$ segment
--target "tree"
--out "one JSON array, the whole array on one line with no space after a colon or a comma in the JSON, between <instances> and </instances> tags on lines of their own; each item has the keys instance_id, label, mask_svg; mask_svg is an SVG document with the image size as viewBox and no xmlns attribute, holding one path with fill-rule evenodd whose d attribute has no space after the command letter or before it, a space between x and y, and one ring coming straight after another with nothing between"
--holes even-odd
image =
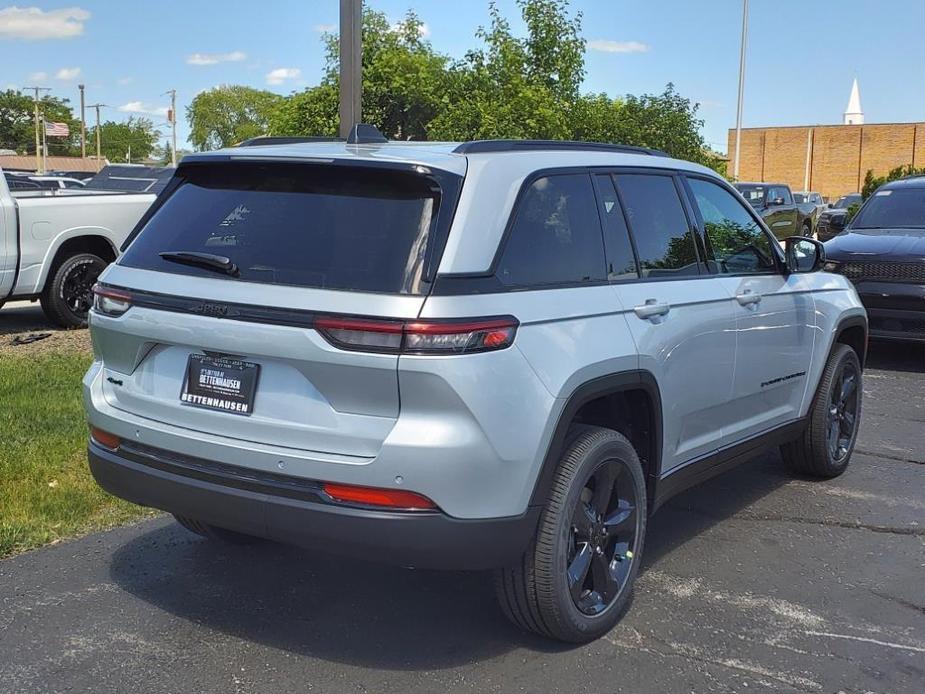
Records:
<instances>
[{"instance_id":1,"label":"tree","mask_svg":"<svg viewBox=\"0 0 925 694\"><path fill-rule=\"evenodd\" d=\"M872 169L867 171L862 189L862 195L865 200L878 188L886 183L906 177L916 175L925 175L925 168L917 168L910 164L896 167L883 176L875 176Z\"/></svg>"},{"instance_id":2,"label":"tree","mask_svg":"<svg viewBox=\"0 0 925 694\"><path fill-rule=\"evenodd\" d=\"M363 121L375 124L382 132L395 139L428 139L428 123L439 113L444 96L446 57L436 53L422 35L423 22L410 10L401 22L392 27L383 13L367 9L363 13L362 39ZM323 37L326 47L326 69L321 84L289 97L270 120L271 134L336 135L338 131L339 59L339 45L337 35L327 34Z\"/></svg>"},{"instance_id":3,"label":"tree","mask_svg":"<svg viewBox=\"0 0 925 694\"><path fill-rule=\"evenodd\" d=\"M103 156L113 163L132 162L138 162L149 157L154 150L160 134L151 120L133 116L123 122L107 121L101 124L100 128L101 150ZM87 138L88 144L88 150L95 146L96 130L95 126L88 130Z\"/></svg>"},{"instance_id":4,"label":"tree","mask_svg":"<svg viewBox=\"0 0 925 694\"><path fill-rule=\"evenodd\" d=\"M21 153L35 154L34 102L32 96L10 89L0 93L0 148L14 150ZM79 153L80 122L74 116L67 99L46 95L39 102L40 112L47 122L62 122L68 125L71 134L66 138L47 138L48 153L54 155L71 155Z\"/></svg>"},{"instance_id":5,"label":"tree","mask_svg":"<svg viewBox=\"0 0 925 694\"><path fill-rule=\"evenodd\" d=\"M232 146L244 140L267 133L271 116L283 101L283 97L272 92L239 85L224 85L199 93L185 111L191 128L190 141L196 150L209 150Z\"/></svg>"}]
</instances>

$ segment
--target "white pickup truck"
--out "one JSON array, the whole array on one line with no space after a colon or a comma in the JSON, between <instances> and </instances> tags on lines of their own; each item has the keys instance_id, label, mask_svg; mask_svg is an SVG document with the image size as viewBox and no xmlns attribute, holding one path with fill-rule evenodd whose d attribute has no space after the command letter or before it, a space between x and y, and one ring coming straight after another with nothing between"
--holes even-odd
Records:
<instances>
[{"instance_id":1,"label":"white pickup truck","mask_svg":"<svg viewBox=\"0 0 925 694\"><path fill-rule=\"evenodd\" d=\"M92 303L92 288L102 270L117 257L121 245L156 197L153 193L111 193L75 191L10 191L4 176L0 174L0 308L7 300L20 299L39 300L48 319L61 327L78 327L86 325L87 313Z\"/></svg>"}]
</instances>

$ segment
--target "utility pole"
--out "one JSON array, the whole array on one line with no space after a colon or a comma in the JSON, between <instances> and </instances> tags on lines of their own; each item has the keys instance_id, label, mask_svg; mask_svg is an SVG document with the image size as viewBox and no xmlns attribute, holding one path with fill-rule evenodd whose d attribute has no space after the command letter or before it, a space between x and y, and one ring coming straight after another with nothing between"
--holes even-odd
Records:
<instances>
[{"instance_id":1,"label":"utility pole","mask_svg":"<svg viewBox=\"0 0 925 694\"><path fill-rule=\"evenodd\" d=\"M362 0L340 0L340 17L339 54L340 68L339 79L340 95L339 116L341 137L346 138L355 123L361 122L362 84Z\"/></svg>"},{"instance_id":2,"label":"utility pole","mask_svg":"<svg viewBox=\"0 0 925 694\"><path fill-rule=\"evenodd\" d=\"M743 0L743 13L741 41L737 107L735 149L733 176L734 182L739 180L741 138L742 115L743 106L745 71L747 38L748 24L748 0Z\"/></svg>"},{"instance_id":3,"label":"utility pole","mask_svg":"<svg viewBox=\"0 0 925 694\"><path fill-rule=\"evenodd\" d=\"M81 158L86 159L86 127L85 104L85 84L79 84L78 86L80 94L81 129Z\"/></svg>"},{"instance_id":4,"label":"utility pole","mask_svg":"<svg viewBox=\"0 0 925 694\"><path fill-rule=\"evenodd\" d=\"M51 91L51 89L38 86L23 87L24 90L34 90L34 127L35 141L36 173L42 173L42 160L40 150L41 149L40 136L39 100L41 91Z\"/></svg>"},{"instance_id":5,"label":"utility pole","mask_svg":"<svg viewBox=\"0 0 925 694\"><path fill-rule=\"evenodd\" d=\"M177 165L177 153L176 130L176 89L171 89L164 93L171 96L171 104L169 112L169 120L172 128L171 157L171 164L174 169Z\"/></svg>"},{"instance_id":6,"label":"utility pole","mask_svg":"<svg viewBox=\"0 0 925 694\"><path fill-rule=\"evenodd\" d=\"M95 109L96 117L96 156L98 169L99 171L101 160L101 135L100 112L100 108L108 106L99 102L88 107Z\"/></svg>"}]
</instances>

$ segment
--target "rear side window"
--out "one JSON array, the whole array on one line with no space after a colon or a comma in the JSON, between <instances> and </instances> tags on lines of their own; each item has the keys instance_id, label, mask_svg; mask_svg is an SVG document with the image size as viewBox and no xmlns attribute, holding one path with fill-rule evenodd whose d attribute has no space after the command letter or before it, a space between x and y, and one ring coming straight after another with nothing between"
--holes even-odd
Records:
<instances>
[{"instance_id":1,"label":"rear side window","mask_svg":"<svg viewBox=\"0 0 925 694\"><path fill-rule=\"evenodd\" d=\"M699 270L694 238L673 180L670 176L642 174L622 174L615 177L624 206L625 214L637 248L640 268L643 277L665 277L699 275Z\"/></svg>"},{"instance_id":2,"label":"rear side window","mask_svg":"<svg viewBox=\"0 0 925 694\"><path fill-rule=\"evenodd\" d=\"M237 164L187 168L184 181L157 211L119 261L125 266L180 274L325 289L414 294L420 294L425 254L440 195L429 178L397 171L330 166ZM229 259L240 269L235 278L206 268L176 263L159 257L166 251L206 253Z\"/></svg>"},{"instance_id":3,"label":"rear side window","mask_svg":"<svg viewBox=\"0 0 925 694\"><path fill-rule=\"evenodd\" d=\"M603 241L595 197L589 174L565 174L543 177L534 181L522 196L516 210L510 233L498 266L497 277L506 286L523 287L600 281L605 278Z\"/></svg>"},{"instance_id":4,"label":"rear side window","mask_svg":"<svg viewBox=\"0 0 925 694\"><path fill-rule=\"evenodd\" d=\"M611 175L595 175L601 204L601 215L603 223L605 246L607 254L607 274L609 280L614 281L639 278L634 255L623 211L612 180Z\"/></svg>"}]
</instances>

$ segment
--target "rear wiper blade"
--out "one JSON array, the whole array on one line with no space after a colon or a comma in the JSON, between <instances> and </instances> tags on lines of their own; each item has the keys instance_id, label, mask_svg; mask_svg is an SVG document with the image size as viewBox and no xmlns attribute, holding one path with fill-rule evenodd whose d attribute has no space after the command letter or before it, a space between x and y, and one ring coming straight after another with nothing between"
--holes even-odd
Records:
<instances>
[{"instance_id":1,"label":"rear wiper blade","mask_svg":"<svg viewBox=\"0 0 925 694\"><path fill-rule=\"evenodd\" d=\"M206 269L213 270L235 277L239 276L240 272L239 268L231 259L227 257L209 253L188 251L167 251L159 253L159 256L167 261L199 267Z\"/></svg>"}]
</instances>

